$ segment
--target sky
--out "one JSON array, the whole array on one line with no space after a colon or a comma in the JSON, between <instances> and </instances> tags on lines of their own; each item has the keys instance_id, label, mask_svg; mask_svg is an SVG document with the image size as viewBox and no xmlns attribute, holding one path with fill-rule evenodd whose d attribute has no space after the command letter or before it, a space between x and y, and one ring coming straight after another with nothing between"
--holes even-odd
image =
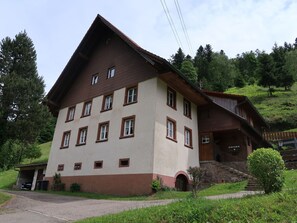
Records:
<instances>
[{"instance_id":1,"label":"sky","mask_svg":"<svg viewBox=\"0 0 297 223\"><path fill-rule=\"evenodd\" d=\"M168 60L180 46L185 53L193 57L200 45L210 44L215 52L223 49L230 58L242 53L257 49L269 52L274 44L282 45L286 42L294 43L297 36L297 0L166 0L167 7L179 37L181 45L176 40L163 8L164 0L57 0L0 0L0 40L8 36L12 38L20 32L25 30L33 42L37 53L37 65L39 75L43 76L46 86L45 90L48 92L59 76L82 39L98 13L106 19L143 48ZM176 7L178 1L189 40L189 45L185 36Z\"/></svg>"}]
</instances>

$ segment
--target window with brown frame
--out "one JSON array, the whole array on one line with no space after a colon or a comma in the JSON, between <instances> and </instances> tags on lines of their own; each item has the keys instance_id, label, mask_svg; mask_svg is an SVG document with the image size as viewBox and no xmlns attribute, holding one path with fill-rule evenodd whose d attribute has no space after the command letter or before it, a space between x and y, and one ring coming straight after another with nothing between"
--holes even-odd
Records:
<instances>
[{"instance_id":1,"label":"window with brown frame","mask_svg":"<svg viewBox=\"0 0 297 223\"><path fill-rule=\"evenodd\" d=\"M71 131L67 131L63 133L62 141L61 143L61 147L59 148L64 149L69 147L70 139Z\"/></svg>"},{"instance_id":2,"label":"window with brown frame","mask_svg":"<svg viewBox=\"0 0 297 223\"><path fill-rule=\"evenodd\" d=\"M115 76L115 70L116 72L115 67L110 67L108 70L107 75L107 79L109 79Z\"/></svg>"},{"instance_id":3,"label":"window with brown frame","mask_svg":"<svg viewBox=\"0 0 297 223\"><path fill-rule=\"evenodd\" d=\"M81 161L80 163L75 163L74 166L74 170L81 170L82 165Z\"/></svg>"},{"instance_id":4,"label":"window with brown frame","mask_svg":"<svg viewBox=\"0 0 297 223\"><path fill-rule=\"evenodd\" d=\"M109 125L109 121L107 122L103 122L98 124L98 128L97 141L95 142L100 142L107 141L108 139Z\"/></svg>"},{"instance_id":5,"label":"window with brown frame","mask_svg":"<svg viewBox=\"0 0 297 223\"><path fill-rule=\"evenodd\" d=\"M172 108L175 109L176 109L176 91L175 91L169 87L167 89L167 105Z\"/></svg>"},{"instance_id":6,"label":"window with brown frame","mask_svg":"<svg viewBox=\"0 0 297 223\"><path fill-rule=\"evenodd\" d=\"M135 127L135 115L127 117L125 117L122 119L121 130L121 134L120 138L123 138L134 137Z\"/></svg>"},{"instance_id":7,"label":"window with brown frame","mask_svg":"<svg viewBox=\"0 0 297 223\"><path fill-rule=\"evenodd\" d=\"M57 168L57 171L63 171L64 169L64 164L59 164Z\"/></svg>"},{"instance_id":8,"label":"window with brown frame","mask_svg":"<svg viewBox=\"0 0 297 223\"><path fill-rule=\"evenodd\" d=\"M97 75L99 74L95 74L93 75L92 76L91 81L91 85L94 85L98 83L99 76Z\"/></svg>"},{"instance_id":9,"label":"window with brown frame","mask_svg":"<svg viewBox=\"0 0 297 223\"><path fill-rule=\"evenodd\" d=\"M92 101L87 101L89 102L85 102L83 107L82 116L82 117L89 116L91 113Z\"/></svg>"},{"instance_id":10,"label":"window with brown frame","mask_svg":"<svg viewBox=\"0 0 297 223\"><path fill-rule=\"evenodd\" d=\"M193 148L192 139L192 130L189 128L185 127L184 132L184 144L186 147Z\"/></svg>"},{"instance_id":11,"label":"window with brown frame","mask_svg":"<svg viewBox=\"0 0 297 223\"><path fill-rule=\"evenodd\" d=\"M74 120L75 110L75 106L71 107L69 107L68 110L67 114L66 121L67 122Z\"/></svg>"},{"instance_id":12,"label":"window with brown frame","mask_svg":"<svg viewBox=\"0 0 297 223\"><path fill-rule=\"evenodd\" d=\"M130 163L130 159L128 158L122 158L124 159L119 159L119 167L129 167Z\"/></svg>"},{"instance_id":13,"label":"window with brown frame","mask_svg":"<svg viewBox=\"0 0 297 223\"><path fill-rule=\"evenodd\" d=\"M191 102L186 99L184 99L183 107L184 113L185 116L189 118L191 118Z\"/></svg>"},{"instance_id":14,"label":"window with brown frame","mask_svg":"<svg viewBox=\"0 0 297 223\"><path fill-rule=\"evenodd\" d=\"M133 87L126 88L125 96L125 100L124 105L132 104L137 102L137 98L138 90L137 86L133 86Z\"/></svg>"},{"instance_id":15,"label":"window with brown frame","mask_svg":"<svg viewBox=\"0 0 297 223\"><path fill-rule=\"evenodd\" d=\"M79 129L78 133L77 142L77 146L81 145L85 145L87 140L87 135L88 127L83 127Z\"/></svg>"},{"instance_id":16,"label":"window with brown frame","mask_svg":"<svg viewBox=\"0 0 297 223\"><path fill-rule=\"evenodd\" d=\"M167 125L166 137L171 140L176 141L176 121L168 117L167 116L167 120L166 127Z\"/></svg>"},{"instance_id":17,"label":"window with brown frame","mask_svg":"<svg viewBox=\"0 0 297 223\"><path fill-rule=\"evenodd\" d=\"M103 168L103 161L101 160L99 161L95 161L94 164L94 169L98 169Z\"/></svg>"},{"instance_id":18,"label":"window with brown frame","mask_svg":"<svg viewBox=\"0 0 297 223\"><path fill-rule=\"evenodd\" d=\"M107 111L112 109L113 99L113 94L110 94L106 95L103 97L102 106L101 112L103 111Z\"/></svg>"}]
</instances>

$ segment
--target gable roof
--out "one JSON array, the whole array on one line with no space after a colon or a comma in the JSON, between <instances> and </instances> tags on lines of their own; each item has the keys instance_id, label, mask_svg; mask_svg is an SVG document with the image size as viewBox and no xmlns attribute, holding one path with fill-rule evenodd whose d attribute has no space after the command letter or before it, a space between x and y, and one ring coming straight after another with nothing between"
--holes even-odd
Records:
<instances>
[{"instance_id":1,"label":"gable roof","mask_svg":"<svg viewBox=\"0 0 297 223\"><path fill-rule=\"evenodd\" d=\"M98 14L94 21L68 62L58 79L48 93L46 98L46 102L50 109L55 114L57 114L62 99L67 93L71 86L82 69L87 63L94 47L98 41L103 40L110 34L112 33L116 35L142 58L152 66L156 68L161 79L174 85L177 85L176 80L180 84L179 88L183 90L185 89L184 84L196 95L194 101L198 104L206 104L211 102L210 98L207 96L194 85L190 82L187 79L182 73L175 68L166 60L142 48L110 23Z\"/></svg>"}]
</instances>

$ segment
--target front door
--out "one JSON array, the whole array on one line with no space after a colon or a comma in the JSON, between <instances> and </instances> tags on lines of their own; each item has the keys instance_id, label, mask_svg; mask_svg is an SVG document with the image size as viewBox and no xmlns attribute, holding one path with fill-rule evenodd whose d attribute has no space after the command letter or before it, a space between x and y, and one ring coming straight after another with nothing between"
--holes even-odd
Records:
<instances>
[{"instance_id":1,"label":"front door","mask_svg":"<svg viewBox=\"0 0 297 223\"><path fill-rule=\"evenodd\" d=\"M205 161L214 160L214 154L213 141L213 137L212 133L201 133L200 136L200 141L199 146L200 144L199 153L199 157L200 161Z\"/></svg>"}]
</instances>

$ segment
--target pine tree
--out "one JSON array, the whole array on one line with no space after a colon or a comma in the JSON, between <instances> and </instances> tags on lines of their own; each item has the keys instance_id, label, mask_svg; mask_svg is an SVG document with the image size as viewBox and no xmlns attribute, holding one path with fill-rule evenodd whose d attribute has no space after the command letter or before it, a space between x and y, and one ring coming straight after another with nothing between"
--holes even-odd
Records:
<instances>
[{"instance_id":1,"label":"pine tree","mask_svg":"<svg viewBox=\"0 0 297 223\"><path fill-rule=\"evenodd\" d=\"M183 62L185 59L185 55L182 50L183 49L179 48L176 54L172 55L170 61L173 66L179 70L181 69L181 66Z\"/></svg>"},{"instance_id":2,"label":"pine tree","mask_svg":"<svg viewBox=\"0 0 297 223\"><path fill-rule=\"evenodd\" d=\"M197 73L195 68L192 62L193 61L187 60L183 61L183 62L181 66L181 72L194 84L196 84L198 78L197 77Z\"/></svg>"},{"instance_id":3,"label":"pine tree","mask_svg":"<svg viewBox=\"0 0 297 223\"><path fill-rule=\"evenodd\" d=\"M30 150L38 138L40 131L47 123L49 117L49 113L46 107L41 104L44 97L44 80L38 75L37 70L36 59L37 57L32 40L28 37L26 32L22 32L17 34L14 39L7 37L1 41L0 46L0 123L0 152L3 145L9 141L9 145L16 144L21 144L21 150L17 153L19 163L24 158L29 158L35 155ZM15 163L4 164L0 162L0 168L13 166Z\"/></svg>"}]
</instances>

